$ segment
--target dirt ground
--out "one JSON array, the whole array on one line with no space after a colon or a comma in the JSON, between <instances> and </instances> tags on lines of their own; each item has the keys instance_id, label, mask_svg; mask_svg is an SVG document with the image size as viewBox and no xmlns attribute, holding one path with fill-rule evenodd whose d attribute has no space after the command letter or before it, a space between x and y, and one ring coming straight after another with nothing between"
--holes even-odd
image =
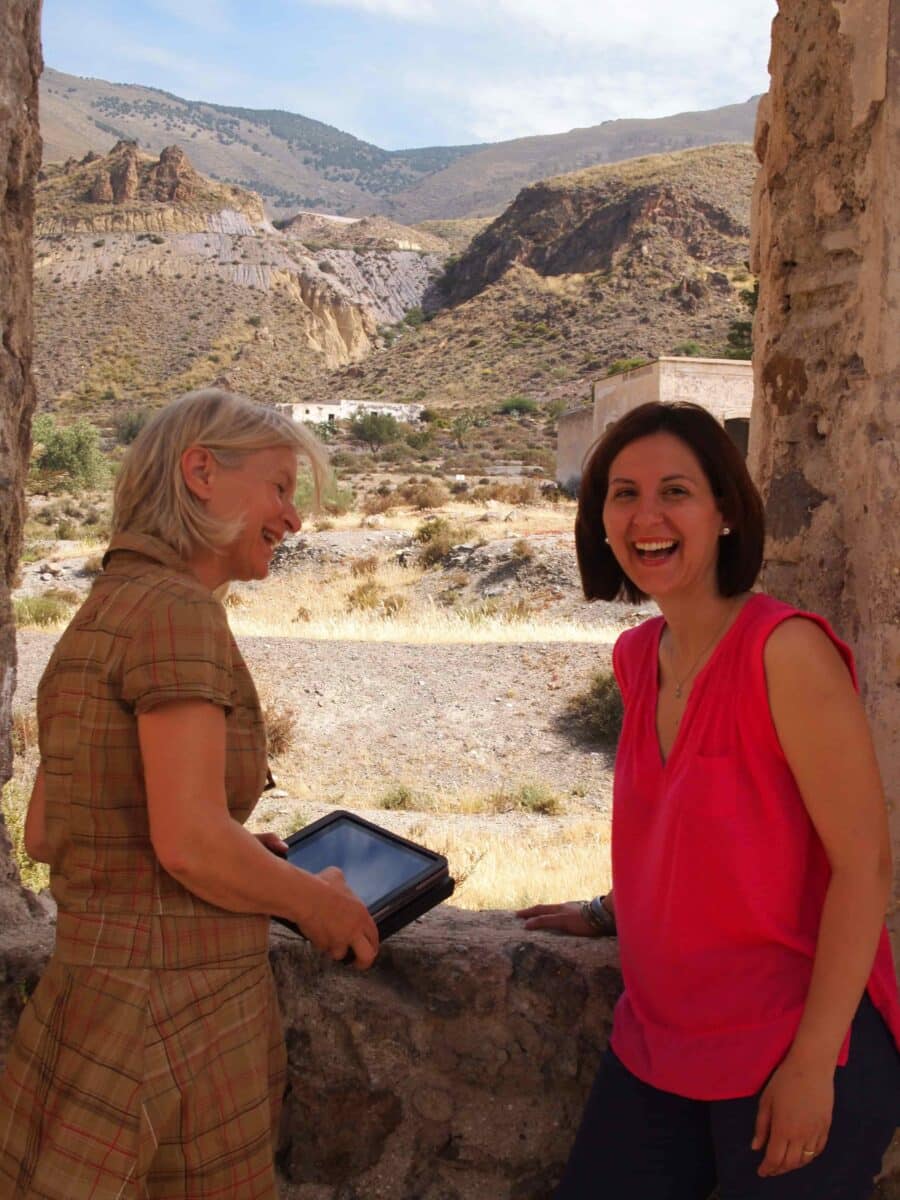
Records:
<instances>
[{"instance_id":1,"label":"dirt ground","mask_svg":"<svg viewBox=\"0 0 900 1200\"><path fill-rule=\"evenodd\" d=\"M484 793L541 782L574 809L608 814L611 794L609 754L577 740L558 725L568 698L584 689L593 671L609 665L610 647L595 645L452 645L424 646L355 642L315 642L282 638L242 638L240 646L263 698L273 709L292 715L293 746L273 764L281 790L305 802L373 807L390 787L403 783L416 795L434 797ZM22 630L18 638L19 659L16 708L30 707L57 635Z\"/></svg>"}]
</instances>

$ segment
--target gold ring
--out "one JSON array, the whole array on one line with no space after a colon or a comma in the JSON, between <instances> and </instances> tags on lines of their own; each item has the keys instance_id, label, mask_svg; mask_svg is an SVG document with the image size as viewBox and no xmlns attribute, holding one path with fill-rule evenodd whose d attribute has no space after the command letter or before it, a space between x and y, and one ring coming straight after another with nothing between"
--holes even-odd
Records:
<instances>
[{"instance_id":1,"label":"gold ring","mask_svg":"<svg viewBox=\"0 0 900 1200\"><path fill-rule=\"evenodd\" d=\"M806 1157L813 1157L817 1154L815 1150L811 1150L803 1149L802 1154Z\"/></svg>"}]
</instances>

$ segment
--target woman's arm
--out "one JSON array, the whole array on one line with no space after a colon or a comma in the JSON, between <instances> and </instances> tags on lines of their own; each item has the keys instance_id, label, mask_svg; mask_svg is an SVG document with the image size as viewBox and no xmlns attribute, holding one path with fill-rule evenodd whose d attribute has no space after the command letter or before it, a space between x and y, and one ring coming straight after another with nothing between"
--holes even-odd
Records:
<instances>
[{"instance_id":1,"label":"woman's arm","mask_svg":"<svg viewBox=\"0 0 900 1200\"><path fill-rule=\"evenodd\" d=\"M224 710L202 699L165 703L138 717L138 731L146 785L151 841L162 866L189 890L217 906L236 912L277 914L294 921L317 948L340 960L352 948L357 966L369 967L378 950L378 932L366 908L344 882L341 872L331 867L317 876L302 871L276 856L229 815L224 788L226 729Z\"/></svg>"},{"instance_id":2,"label":"woman's arm","mask_svg":"<svg viewBox=\"0 0 900 1200\"><path fill-rule=\"evenodd\" d=\"M821 918L813 970L802 1019L789 1052L772 1077L761 1098L753 1147L767 1147L760 1175L780 1174L812 1160L809 1151L819 1152L825 1145L831 1120L834 1072L840 1049L864 991L876 952L891 888L891 856L886 808L877 763L863 708L846 667L833 643L814 622L801 618L784 621L767 640L764 658L771 710L777 734L811 820L821 840L832 870Z\"/></svg>"},{"instance_id":3,"label":"woman's arm","mask_svg":"<svg viewBox=\"0 0 900 1200\"><path fill-rule=\"evenodd\" d=\"M50 852L46 832L46 804L43 765L37 771L27 811L24 829L24 849L31 859L37 862L50 863Z\"/></svg>"}]
</instances>

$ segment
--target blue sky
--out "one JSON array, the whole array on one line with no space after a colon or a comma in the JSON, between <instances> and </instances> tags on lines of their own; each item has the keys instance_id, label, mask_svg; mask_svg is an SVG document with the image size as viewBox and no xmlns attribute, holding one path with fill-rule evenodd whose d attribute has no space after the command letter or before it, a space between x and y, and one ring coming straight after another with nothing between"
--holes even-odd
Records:
<instances>
[{"instance_id":1,"label":"blue sky","mask_svg":"<svg viewBox=\"0 0 900 1200\"><path fill-rule=\"evenodd\" d=\"M555 133L620 117L650 117L744 101L769 86L766 68L775 0L548 0L253 0L43 0L43 44L46 65L73 74L158 87L187 98L258 108L281 108L321 120L387 149L493 141L533 134Z\"/></svg>"}]
</instances>

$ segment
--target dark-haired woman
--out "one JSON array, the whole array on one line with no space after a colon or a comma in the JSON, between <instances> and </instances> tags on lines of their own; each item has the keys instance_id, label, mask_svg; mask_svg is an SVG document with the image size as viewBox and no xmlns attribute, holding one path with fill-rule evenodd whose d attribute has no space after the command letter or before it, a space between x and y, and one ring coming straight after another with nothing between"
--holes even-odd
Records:
<instances>
[{"instance_id":1,"label":"dark-haired woman","mask_svg":"<svg viewBox=\"0 0 900 1200\"><path fill-rule=\"evenodd\" d=\"M591 454L582 479L575 543L585 594L590 598L653 597L663 614L621 635L612 659L626 708L615 777L612 856L614 896L520 911L528 927L588 935L617 927L625 989L616 1009L610 1047L597 1075L557 1200L704 1200L718 1183L722 1200L866 1200L900 1115L900 1008L884 917L892 877L886 811L873 748L857 692L851 653L823 619L749 590L762 563L762 504L737 450L714 418L697 406L647 404L613 425Z\"/></svg>"}]
</instances>

